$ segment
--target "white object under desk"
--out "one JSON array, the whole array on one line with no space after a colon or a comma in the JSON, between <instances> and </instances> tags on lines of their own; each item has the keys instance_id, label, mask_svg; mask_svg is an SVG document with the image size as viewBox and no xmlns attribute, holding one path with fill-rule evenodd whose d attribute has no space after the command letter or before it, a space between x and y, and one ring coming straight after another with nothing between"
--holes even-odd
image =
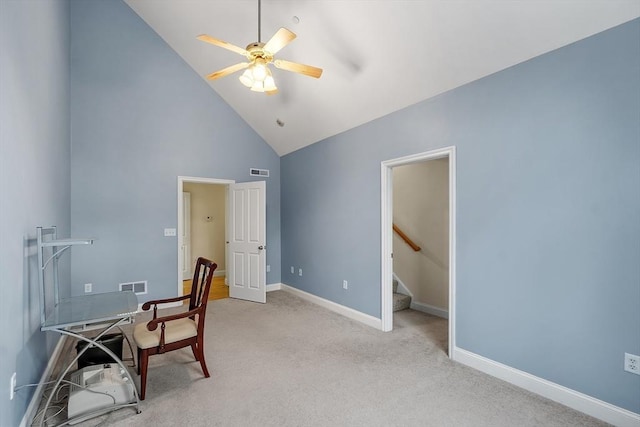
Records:
<instances>
[{"instance_id":1,"label":"white object under desk","mask_svg":"<svg viewBox=\"0 0 640 427\"><path fill-rule=\"evenodd\" d=\"M126 407L135 407L137 413L140 413L139 405L140 401L133 378L121 359L108 348L101 343L100 339L113 328L126 324L133 323L138 304L136 295L131 291L123 291L81 296L60 300L46 317L41 329L43 331L52 331L84 341L88 343L66 367L60 375L45 405L44 414L51 403L52 398L66 375L85 351L94 346L100 348L112 358L120 367L122 372L133 385L134 398L130 401L82 414L75 418L68 421L64 424L74 424L114 410ZM102 330L97 336L90 338L85 336L81 333L98 329Z\"/></svg>"}]
</instances>

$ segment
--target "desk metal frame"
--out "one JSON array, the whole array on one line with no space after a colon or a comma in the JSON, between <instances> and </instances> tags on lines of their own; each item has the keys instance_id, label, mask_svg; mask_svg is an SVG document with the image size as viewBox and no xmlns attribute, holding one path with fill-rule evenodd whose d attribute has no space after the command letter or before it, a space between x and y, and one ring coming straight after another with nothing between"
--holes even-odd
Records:
<instances>
[{"instance_id":1,"label":"desk metal frame","mask_svg":"<svg viewBox=\"0 0 640 427\"><path fill-rule=\"evenodd\" d=\"M56 332L88 343L67 366L59 376L48 398L44 408L40 426L44 423L46 412L56 391L67 374L84 352L94 346L104 351L119 365L127 379L132 385L134 399L127 403L114 405L86 413L66 421L62 425L79 422L123 407L135 407L137 414L141 412L139 408L140 403L137 388L129 370L120 358L100 342L100 338L113 329L133 322L138 307L136 295L130 291L93 294L60 300L58 293L57 261L62 252L74 245L92 243L94 239L56 239L56 227L44 228L38 227L37 231L41 309L41 330ZM53 267L53 278L54 306L52 312L46 313L44 274L49 262ZM90 338L80 334L83 332L102 329L97 336ZM45 247L52 247L52 255L45 261ZM52 234L51 240L43 241L43 234Z\"/></svg>"}]
</instances>

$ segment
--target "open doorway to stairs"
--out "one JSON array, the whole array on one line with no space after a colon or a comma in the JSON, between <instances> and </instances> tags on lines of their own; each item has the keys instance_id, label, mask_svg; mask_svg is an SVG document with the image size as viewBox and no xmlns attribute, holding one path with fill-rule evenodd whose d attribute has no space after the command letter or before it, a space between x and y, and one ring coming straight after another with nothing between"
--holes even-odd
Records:
<instances>
[{"instance_id":1,"label":"open doorway to stairs","mask_svg":"<svg viewBox=\"0 0 640 427\"><path fill-rule=\"evenodd\" d=\"M382 162L381 166L382 192L381 204L382 248L382 287L381 291L382 329L389 332L393 329L394 283L400 278L400 288L412 297L411 308L444 318L448 318L448 354L451 359L455 341L455 147L436 150ZM397 278L394 272L394 265L399 270ZM394 197L396 200L394 213Z\"/></svg>"},{"instance_id":2,"label":"open doorway to stairs","mask_svg":"<svg viewBox=\"0 0 640 427\"><path fill-rule=\"evenodd\" d=\"M182 295L190 292L193 270L197 257L201 256L213 260L218 264L211 287L209 295L209 300L229 298L229 289L226 281L227 247L226 231L228 219L227 200L228 185L235 181L201 178L195 178L179 177L179 187L178 220L178 246L179 262L178 295Z\"/></svg>"}]
</instances>

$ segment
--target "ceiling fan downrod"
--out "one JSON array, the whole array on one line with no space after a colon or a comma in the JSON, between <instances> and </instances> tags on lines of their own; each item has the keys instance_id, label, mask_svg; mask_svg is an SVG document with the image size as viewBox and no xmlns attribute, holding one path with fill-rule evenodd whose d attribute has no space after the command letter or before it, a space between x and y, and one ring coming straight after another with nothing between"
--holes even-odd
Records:
<instances>
[{"instance_id":1,"label":"ceiling fan downrod","mask_svg":"<svg viewBox=\"0 0 640 427\"><path fill-rule=\"evenodd\" d=\"M258 43L262 42L261 41L261 0L258 0Z\"/></svg>"}]
</instances>

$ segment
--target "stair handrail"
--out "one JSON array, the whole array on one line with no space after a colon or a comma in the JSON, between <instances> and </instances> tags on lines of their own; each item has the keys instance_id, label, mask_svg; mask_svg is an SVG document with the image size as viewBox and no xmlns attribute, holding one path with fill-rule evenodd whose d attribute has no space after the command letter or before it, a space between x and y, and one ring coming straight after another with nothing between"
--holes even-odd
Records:
<instances>
[{"instance_id":1,"label":"stair handrail","mask_svg":"<svg viewBox=\"0 0 640 427\"><path fill-rule=\"evenodd\" d=\"M394 222L393 227L393 231L395 231L412 249L417 252L421 250L421 247L414 243Z\"/></svg>"}]
</instances>

